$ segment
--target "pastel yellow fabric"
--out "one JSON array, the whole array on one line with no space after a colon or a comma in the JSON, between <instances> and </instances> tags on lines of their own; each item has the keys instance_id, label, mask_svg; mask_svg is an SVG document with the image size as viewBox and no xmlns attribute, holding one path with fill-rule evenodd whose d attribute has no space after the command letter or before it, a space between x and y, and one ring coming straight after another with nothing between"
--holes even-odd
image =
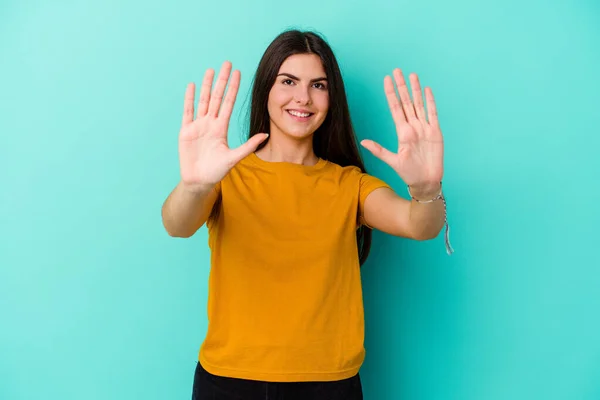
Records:
<instances>
[{"instance_id":1,"label":"pastel yellow fabric","mask_svg":"<svg viewBox=\"0 0 600 400\"><path fill-rule=\"evenodd\" d=\"M208 305L208 330L198 355L199 361L208 372L221 376L277 382L306 381L327 381L349 378L357 373L365 358L363 303L356 235L365 198L375 189L389 186L378 178L362 173L358 167L343 167L321 159L313 166L264 161L253 153L236 165L217 187L221 197L216 211L207 222L211 252Z\"/></svg>"}]
</instances>

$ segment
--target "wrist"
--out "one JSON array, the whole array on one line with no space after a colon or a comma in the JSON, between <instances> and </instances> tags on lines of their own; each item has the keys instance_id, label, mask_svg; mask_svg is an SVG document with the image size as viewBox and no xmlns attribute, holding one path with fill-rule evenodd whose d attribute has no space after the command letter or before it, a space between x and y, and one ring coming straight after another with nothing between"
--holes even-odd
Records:
<instances>
[{"instance_id":1,"label":"wrist","mask_svg":"<svg viewBox=\"0 0 600 400\"><path fill-rule=\"evenodd\" d=\"M441 194L441 182L422 182L424 183L419 183L408 185L409 193L414 200L421 201L426 201L434 199Z\"/></svg>"},{"instance_id":2,"label":"wrist","mask_svg":"<svg viewBox=\"0 0 600 400\"><path fill-rule=\"evenodd\" d=\"M207 183L186 183L181 180L180 185L183 192L189 195L196 196L201 196L205 195L209 193L213 190L216 185Z\"/></svg>"}]
</instances>

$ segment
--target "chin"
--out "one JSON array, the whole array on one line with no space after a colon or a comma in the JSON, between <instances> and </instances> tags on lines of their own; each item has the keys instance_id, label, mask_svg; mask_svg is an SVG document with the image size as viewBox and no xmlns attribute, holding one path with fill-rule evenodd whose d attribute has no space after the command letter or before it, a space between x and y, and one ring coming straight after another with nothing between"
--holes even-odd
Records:
<instances>
[{"instance_id":1,"label":"chin","mask_svg":"<svg viewBox=\"0 0 600 400\"><path fill-rule=\"evenodd\" d=\"M303 126L291 125L283 126L282 132L288 135L297 139L301 139L308 138L312 137L320 125L315 126L313 123L309 126Z\"/></svg>"},{"instance_id":2,"label":"chin","mask_svg":"<svg viewBox=\"0 0 600 400\"><path fill-rule=\"evenodd\" d=\"M313 130L305 131L307 130L297 130L292 129L288 130L284 130L285 134L293 138L298 140L302 140L308 138L312 138L313 135L315 131Z\"/></svg>"},{"instance_id":3,"label":"chin","mask_svg":"<svg viewBox=\"0 0 600 400\"><path fill-rule=\"evenodd\" d=\"M275 126L277 127L277 130L285 136L298 140L301 140L312 137L316 129L313 129L313 127L305 126L304 127L291 124L278 124L274 121L271 123L275 122Z\"/></svg>"}]
</instances>

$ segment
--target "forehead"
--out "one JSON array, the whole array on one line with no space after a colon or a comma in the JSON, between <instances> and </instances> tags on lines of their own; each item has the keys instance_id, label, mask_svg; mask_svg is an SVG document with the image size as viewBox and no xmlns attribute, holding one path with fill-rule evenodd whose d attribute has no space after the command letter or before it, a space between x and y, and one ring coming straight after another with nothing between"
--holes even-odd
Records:
<instances>
[{"instance_id":1,"label":"forehead","mask_svg":"<svg viewBox=\"0 0 600 400\"><path fill-rule=\"evenodd\" d=\"M326 76L321 59L318 55L312 54L294 54L296 55L289 56L282 64L278 73L288 73L296 76L300 78L305 78L310 79L318 77L324 77Z\"/></svg>"}]
</instances>

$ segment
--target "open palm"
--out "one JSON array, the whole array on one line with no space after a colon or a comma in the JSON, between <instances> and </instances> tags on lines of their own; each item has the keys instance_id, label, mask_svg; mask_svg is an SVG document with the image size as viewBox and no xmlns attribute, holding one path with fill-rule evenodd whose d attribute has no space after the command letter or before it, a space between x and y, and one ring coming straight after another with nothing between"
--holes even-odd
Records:
<instances>
[{"instance_id":1,"label":"open palm","mask_svg":"<svg viewBox=\"0 0 600 400\"><path fill-rule=\"evenodd\" d=\"M411 74L410 78L413 96L412 102L404 77L400 69L394 69L393 74L400 98L396 94L391 76L384 77L384 88L390 110L395 123L398 142L398 153L391 152L372 140L364 140L360 143L376 156L394 169L407 185L425 188L439 186L443 176L443 158L444 148L443 139L438 120L436 107L432 91L428 86L425 90L428 111L426 116L419 80L417 74Z\"/></svg>"},{"instance_id":2,"label":"open palm","mask_svg":"<svg viewBox=\"0 0 600 400\"><path fill-rule=\"evenodd\" d=\"M179 139L180 172L183 184L191 190L195 190L214 185L221 181L233 166L256 149L267 136L266 134L257 134L236 149L229 148L227 137L230 118L233 110L240 82L240 72L236 70L231 74L231 63L226 61L222 67L213 91L211 92L214 75L214 70L208 69L205 74L200 93L195 119L194 104L195 85L191 82L187 88L184 101L184 110ZM231 80L226 96L225 89L231 75Z\"/></svg>"}]
</instances>

